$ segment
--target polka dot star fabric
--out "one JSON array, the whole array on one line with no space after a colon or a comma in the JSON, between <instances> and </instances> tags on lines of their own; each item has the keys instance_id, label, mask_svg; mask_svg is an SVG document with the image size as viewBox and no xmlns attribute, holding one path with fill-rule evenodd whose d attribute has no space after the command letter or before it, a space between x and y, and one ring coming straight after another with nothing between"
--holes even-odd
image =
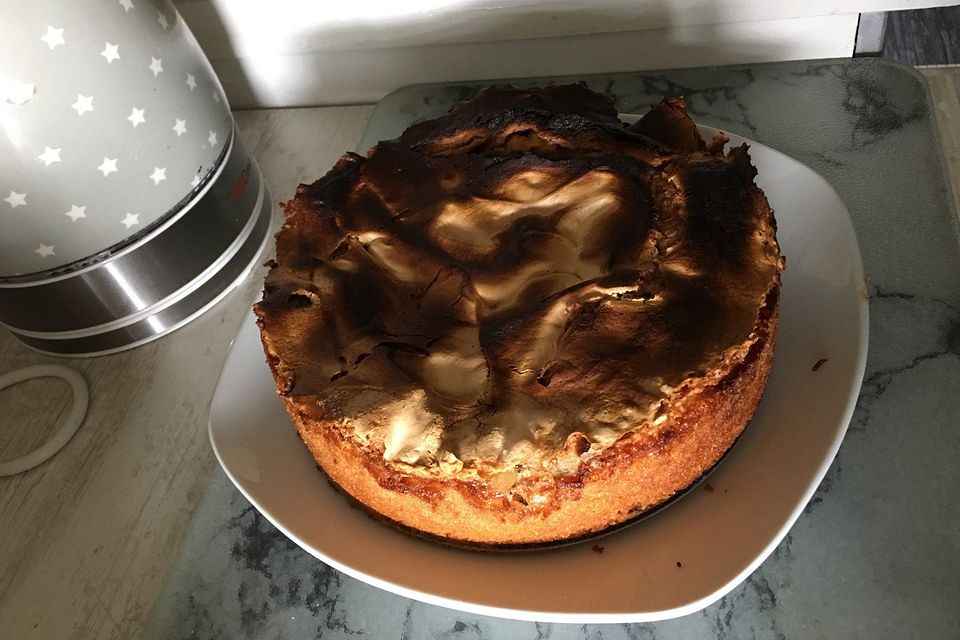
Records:
<instances>
[{"instance_id":1,"label":"polka dot star fabric","mask_svg":"<svg viewBox=\"0 0 960 640\"><path fill-rule=\"evenodd\" d=\"M156 227L214 171L232 136L232 118L220 84L188 28L170 3L144 0L31 1L0 0L0 279L77 266L91 257L122 245Z\"/></svg>"}]
</instances>

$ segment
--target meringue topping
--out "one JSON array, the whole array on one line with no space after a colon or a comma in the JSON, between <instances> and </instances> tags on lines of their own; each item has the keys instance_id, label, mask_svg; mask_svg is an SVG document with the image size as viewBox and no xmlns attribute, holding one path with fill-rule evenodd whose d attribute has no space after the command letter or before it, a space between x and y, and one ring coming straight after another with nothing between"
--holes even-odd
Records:
<instances>
[{"instance_id":1,"label":"meringue topping","mask_svg":"<svg viewBox=\"0 0 960 640\"><path fill-rule=\"evenodd\" d=\"M567 476L625 434L638 429L657 430L677 388L705 382L721 361L742 357L751 344L759 310L782 270L772 214L754 179L746 145L723 153L722 142L704 143L677 100L665 101L632 128L618 121L610 99L576 86L484 92L439 119L411 127L399 140L382 142L364 156L346 154L326 177L301 188L285 206L286 224L277 237L278 256L256 310L280 389L385 459L416 473L471 473L510 487L535 469Z\"/></svg>"}]
</instances>

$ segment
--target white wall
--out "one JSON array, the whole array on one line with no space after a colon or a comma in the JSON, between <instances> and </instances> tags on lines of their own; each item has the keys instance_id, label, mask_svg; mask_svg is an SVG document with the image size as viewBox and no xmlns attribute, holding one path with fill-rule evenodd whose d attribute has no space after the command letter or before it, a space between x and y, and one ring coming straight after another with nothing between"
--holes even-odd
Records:
<instances>
[{"instance_id":1,"label":"white wall","mask_svg":"<svg viewBox=\"0 0 960 640\"><path fill-rule=\"evenodd\" d=\"M174 2L220 74L233 106L295 106L375 101L396 88L412 83L575 73L589 73L852 55L858 12L952 3L934 0L600 0L324 0L316 3L293 0L181 0Z\"/></svg>"}]
</instances>

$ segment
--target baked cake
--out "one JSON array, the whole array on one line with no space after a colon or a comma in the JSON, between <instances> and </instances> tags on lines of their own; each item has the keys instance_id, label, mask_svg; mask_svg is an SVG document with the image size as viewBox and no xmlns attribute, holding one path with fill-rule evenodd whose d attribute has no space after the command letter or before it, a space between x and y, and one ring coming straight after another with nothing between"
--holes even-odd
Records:
<instances>
[{"instance_id":1,"label":"baked cake","mask_svg":"<svg viewBox=\"0 0 960 640\"><path fill-rule=\"evenodd\" d=\"M433 120L411 126L398 139L381 142L363 156L347 153L330 172L284 204L285 220L257 314L269 366L298 433L329 480L365 507L404 528L461 545L535 545L587 536L644 514L693 484L731 448L758 406L771 366L777 325L781 259L772 211L757 185L746 144L726 151L723 135L705 143L680 99L666 99L631 126L620 121L611 97L573 85L538 89L490 88Z\"/></svg>"}]
</instances>

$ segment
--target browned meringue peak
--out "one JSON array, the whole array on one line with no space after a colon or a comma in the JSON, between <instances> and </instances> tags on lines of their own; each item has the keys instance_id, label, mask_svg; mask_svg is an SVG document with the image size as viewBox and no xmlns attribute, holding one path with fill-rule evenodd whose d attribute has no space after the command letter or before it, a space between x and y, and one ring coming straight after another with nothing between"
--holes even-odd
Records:
<instances>
[{"instance_id":1,"label":"browned meringue peak","mask_svg":"<svg viewBox=\"0 0 960 640\"><path fill-rule=\"evenodd\" d=\"M700 133L698 127L687 114L685 101L681 96L662 100L628 128L632 132L640 133L655 141L660 143L673 150L681 152L689 152L704 151L708 148Z\"/></svg>"},{"instance_id":2,"label":"browned meringue peak","mask_svg":"<svg viewBox=\"0 0 960 640\"><path fill-rule=\"evenodd\" d=\"M597 154L630 156L655 164L671 153L671 149L640 132L630 130L619 119L612 96L591 91L583 83L533 89L503 88L482 89L475 97L453 106L448 113L438 118L413 125L402 134L398 141L406 147L432 155L450 156L472 153L496 156L530 152L549 158L578 157Z\"/></svg>"},{"instance_id":3,"label":"browned meringue peak","mask_svg":"<svg viewBox=\"0 0 960 640\"><path fill-rule=\"evenodd\" d=\"M278 236L278 264L272 269L257 313L278 358L283 390L319 419L335 419L345 436L358 438L390 460L429 474L432 469L493 468L551 468L563 474L573 459L588 459L634 428L657 428L657 413L675 390L749 347L758 313L781 268L770 210L754 179L745 147L723 155L706 150L662 156L660 169L630 157L591 156L551 160L529 154L490 158L478 153L433 156L409 149L402 140L377 145L366 159L348 154L326 177L301 189L285 207L287 222ZM508 124L510 113L487 119Z\"/></svg>"}]
</instances>

